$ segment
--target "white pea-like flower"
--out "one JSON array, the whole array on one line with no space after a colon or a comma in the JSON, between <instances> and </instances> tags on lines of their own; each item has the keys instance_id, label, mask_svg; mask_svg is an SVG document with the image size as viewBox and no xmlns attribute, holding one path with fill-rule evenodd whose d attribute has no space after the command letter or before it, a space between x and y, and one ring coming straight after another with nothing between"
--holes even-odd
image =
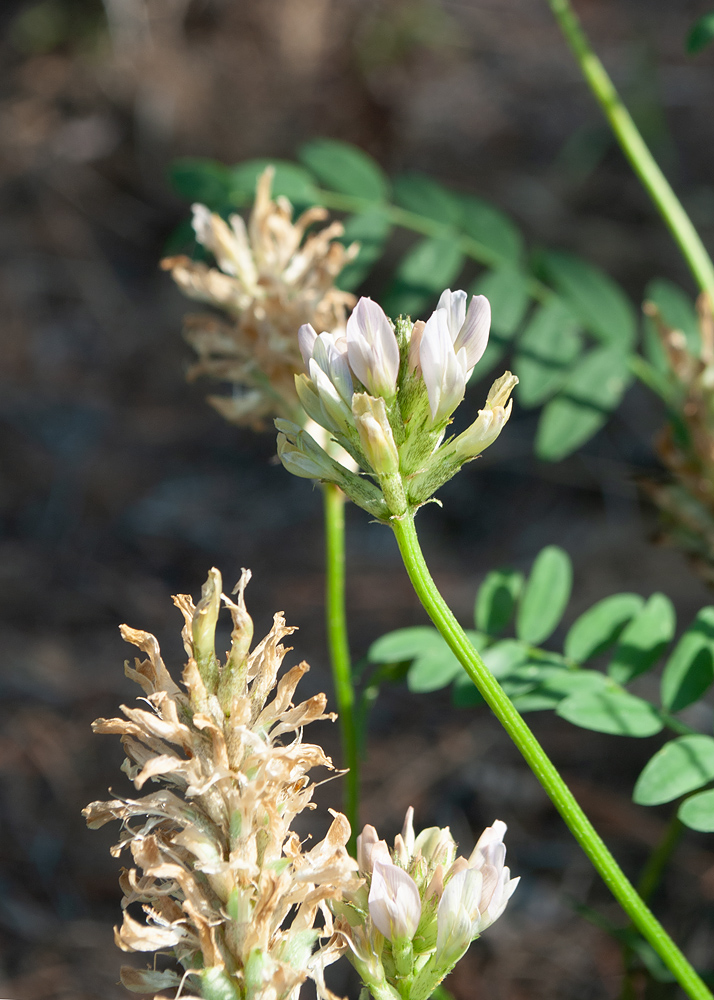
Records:
<instances>
[{"instance_id":1,"label":"white pea-like flower","mask_svg":"<svg viewBox=\"0 0 714 1000\"><path fill-rule=\"evenodd\" d=\"M346 323L346 337L349 362L351 369L370 394L391 399L395 396L400 363L400 354L396 336L389 320L380 306L369 298L361 297Z\"/></svg>"},{"instance_id":2,"label":"white pea-like flower","mask_svg":"<svg viewBox=\"0 0 714 1000\"><path fill-rule=\"evenodd\" d=\"M374 857L372 878L368 901L370 916L375 926L389 941L402 940L411 941L419 924L421 913L421 902L418 888L413 878L405 871L381 856Z\"/></svg>"},{"instance_id":3,"label":"white pea-like flower","mask_svg":"<svg viewBox=\"0 0 714 1000\"><path fill-rule=\"evenodd\" d=\"M363 451L375 472L381 475L395 474L399 468L399 455L390 424L387 416L385 402L382 397L373 397L366 393L356 393L353 398L352 409L355 424Z\"/></svg>"},{"instance_id":4,"label":"white pea-like flower","mask_svg":"<svg viewBox=\"0 0 714 1000\"><path fill-rule=\"evenodd\" d=\"M474 367L483 355L487 345L491 318L490 304L484 296L473 296L467 310L466 306L467 296L464 291L447 289L442 293L436 309L425 325L419 341L419 360L428 395L432 422L438 423L448 418L464 396L465 387Z\"/></svg>"},{"instance_id":5,"label":"white pea-like flower","mask_svg":"<svg viewBox=\"0 0 714 1000\"><path fill-rule=\"evenodd\" d=\"M511 373L507 372L494 382L489 392L484 408L479 410L477 418L466 430L453 441L455 455L462 460L468 460L477 456L495 441L511 415L512 407L511 393L519 379Z\"/></svg>"}]
</instances>

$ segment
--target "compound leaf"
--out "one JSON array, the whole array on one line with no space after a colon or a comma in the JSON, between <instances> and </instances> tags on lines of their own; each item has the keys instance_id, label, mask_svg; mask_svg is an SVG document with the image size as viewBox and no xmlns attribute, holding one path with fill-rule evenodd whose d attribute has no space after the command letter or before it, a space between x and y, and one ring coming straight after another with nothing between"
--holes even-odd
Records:
<instances>
[{"instance_id":1,"label":"compound leaf","mask_svg":"<svg viewBox=\"0 0 714 1000\"><path fill-rule=\"evenodd\" d=\"M301 147L298 152L298 158L315 176L323 184L331 190L373 201L383 201L389 196L389 182L381 168L374 159L358 147L338 140L327 138L316 138Z\"/></svg>"},{"instance_id":2,"label":"compound leaf","mask_svg":"<svg viewBox=\"0 0 714 1000\"><path fill-rule=\"evenodd\" d=\"M635 737L647 737L660 732L663 727L663 723L656 710L650 703L627 692L615 688L611 690L595 690L571 695L560 702L556 710L557 714L568 721L583 728L611 734Z\"/></svg>"},{"instance_id":3,"label":"compound leaf","mask_svg":"<svg viewBox=\"0 0 714 1000\"><path fill-rule=\"evenodd\" d=\"M578 324L568 306L559 298L553 297L546 304L539 306L520 337L514 363L514 372L519 378L517 397L519 405L527 408L540 405L561 388L567 376L568 371L582 349L582 341L578 331Z\"/></svg>"},{"instance_id":4,"label":"compound leaf","mask_svg":"<svg viewBox=\"0 0 714 1000\"><path fill-rule=\"evenodd\" d=\"M493 635L498 634L507 626L513 615L517 599L522 587L524 578L522 573L508 569L501 569L490 572L484 580L477 594L474 613L476 628Z\"/></svg>"},{"instance_id":5,"label":"compound leaf","mask_svg":"<svg viewBox=\"0 0 714 1000\"><path fill-rule=\"evenodd\" d=\"M709 687L714 679L714 607L709 606L699 611L694 621L681 638L665 666L662 678L661 689L662 704L668 711L677 712L699 699Z\"/></svg>"},{"instance_id":6,"label":"compound leaf","mask_svg":"<svg viewBox=\"0 0 714 1000\"><path fill-rule=\"evenodd\" d=\"M674 607L669 598L659 592L651 595L641 610L630 622L622 633L608 668L608 673L618 684L626 684L635 677L647 671L659 660L674 635L676 626L676 615Z\"/></svg>"}]
</instances>

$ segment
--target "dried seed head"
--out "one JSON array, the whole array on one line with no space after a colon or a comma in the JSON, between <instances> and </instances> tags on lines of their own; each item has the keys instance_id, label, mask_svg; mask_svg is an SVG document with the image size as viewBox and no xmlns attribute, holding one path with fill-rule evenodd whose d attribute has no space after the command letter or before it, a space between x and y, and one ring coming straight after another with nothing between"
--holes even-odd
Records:
<instances>
[{"instance_id":1,"label":"dried seed head","mask_svg":"<svg viewBox=\"0 0 714 1000\"><path fill-rule=\"evenodd\" d=\"M223 594L220 573L212 569L197 607L187 595L174 598L186 620L183 636L188 655L180 687L170 677L153 636L123 626L122 635L148 655L126 670L141 686L148 708L121 707L125 718L96 720L95 732L120 734L127 756L124 769L140 791L149 782L160 787L140 798L91 803L83 812L92 829L118 818L123 830L113 854L129 848L134 864L121 878L125 906L141 902L147 919L141 923L125 909L123 924L116 932L117 945L125 951L172 950L182 969L193 978L194 992L209 997L293 1000L306 977L314 978L323 997L329 996L322 979L324 965L338 958L342 947L335 941L314 951L319 937L332 937L332 919L326 903L339 901L344 887L355 887L357 864L345 852L351 829L345 817L336 813L324 840L305 853L291 823L310 804L315 786L309 774L313 767L333 768L320 746L302 742L303 726L326 717L323 693L295 705L293 695L308 666L302 662L277 679L285 651L280 641L293 631L277 613L270 633L250 652L253 625L243 600L249 572L243 571L235 603ZM179 985L180 975L127 969L122 975L126 987L143 993ZM215 632L221 601L234 619L230 649L223 663L215 651Z\"/></svg>"},{"instance_id":2,"label":"dried seed head","mask_svg":"<svg viewBox=\"0 0 714 1000\"><path fill-rule=\"evenodd\" d=\"M161 261L186 296L215 306L228 316L224 321L213 315L188 316L184 334L199 356L188 378L208 375L234 384L233 396L213 396L208 399L225 418L239 424L255 424L268 415L294 417L300 412L293 377L303 369L296 331L304 323L329 332L346 326L346 311L355 301L353 296L334 287L335 278L358 251L357 243L346 249L337 239L344 230L338 221L306 236L309 225L326 219L328 213L320 206L309 209L293 222L291 205L285 198L271 199L271 187L275 169L268 167L258 179L254 206L247 226L239 215L230 216L229 223L202 205L193 205L196 240L214 254L218 268L178 256Z\"/></svg>"}]
</instances>

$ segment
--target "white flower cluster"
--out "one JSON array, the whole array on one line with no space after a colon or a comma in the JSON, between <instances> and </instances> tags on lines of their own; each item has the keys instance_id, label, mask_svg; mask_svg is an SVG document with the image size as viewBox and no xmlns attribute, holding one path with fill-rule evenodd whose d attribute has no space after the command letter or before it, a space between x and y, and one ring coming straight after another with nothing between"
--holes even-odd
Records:
<instances>
[{"instance_id":1,"label":"white flower cluster","mask_svg":"<svg viewBox=\"0 0 714 1000\"><path fill-rule=\"evenodd\" d=\"M366 882L357 892L345 894L345 902L332 905L341 918L336 924L336 930L344 935L349 945L348 956L376 1000L426 1000L468 949L469 945L502 914L520 879L512 879L505 863L505 823L498 821L484 831L469 859L457 856L457 847L448 828L431 827L415 835L411 807L391 852L372 826L366 826L357 841L359 869Z\"/></svg>"},{"instance_id":2,"label":"white flower cluster","mask_svg":"<svg viewBox=\"0 0 714 1000\"><path fill-rule=\"evenodd\" d=\"M510 394L518 379L508 371L495 382L477 419L461 434L443 441L452 414L463 398L466 384L487 346L490 323L490 304L484 296L473 296L469 304L465 291L443 291L436 309L426 323L399 319L394 325L375 301L361 297L347 322L345 332L319 333L309 324L301 326L298 339L307 372L296 376L297 395L309 416L339 443L371 480L358 476L328 455L307 432L285 420L275 421L279 430L278 453L286 468L298 476L336 482L354 501L381 519L401 515L422 504L466 462L476 457L496 439L511 414Z\"/></svg>"}]
</instances>

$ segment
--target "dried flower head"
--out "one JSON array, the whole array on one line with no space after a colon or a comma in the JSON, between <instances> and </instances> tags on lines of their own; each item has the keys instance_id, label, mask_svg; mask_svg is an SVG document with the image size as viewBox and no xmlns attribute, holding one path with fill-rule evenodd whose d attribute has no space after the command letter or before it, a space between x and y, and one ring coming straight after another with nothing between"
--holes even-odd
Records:
<instances>
[{"instance_id":1,"label":"dried flower head","mask_svg":"<svg viewBox=\"0 0 714 1000\"><path fill-rule=\"evenodd\" d=\"M325 714L326 698L323 693L294 706L294 690L309 666L300 662L277 680L285 650L280 640L293 631L277 613L270 633L250 652L254 626L244 604L244 590L251 574L244 570L233 601L221 593L221 573L212 568L197 606L184 594L173 599L185 616L183 638L188 657L180 687L167 671L153 635L122 626L122 636L148 656L126 665L126 674L141 686L147 708L121 707L125 718L99 719L93 724L95 732L120 734L127 757L123 768L140 791L148 781L162 786L140 798L91 803L83 813L93 829L117 818L122 823L121 837L112 854L130 849L134 866L122 873L124 920L115 933L118 946L126 951L172 952L199 995L214 1000L295 1000L306 977L314 978L321 997L331 996L323 984L323 967L338 958L342 948L338 940L314 950L319 937L332 935L332 918L327 903L339 901L345 886L354 887L357 864L345 852L350 830L346 817L336 813L325 839L306 852L291 825L296 816L310 805L315 785L308 773L315 767L333 768L320 746L302 742L302 728L310 722L335 716ZM121 979L129 989L144 993L179 985L182 977L175 972L124 968ZM224 664L216 656L214 638L221 603L226 605L234 621L230 647ZM135 903L143 906L145 921L137 920L127 909Z\"/></svg>"},{"instance_id":2,"label":"dried flower head","mask_svg":"<svg viewBox=\"0 0 714 1000\"><path fill-rule=\"evenodd\" d=\"M457 847L448 828L431 827L415 835L412 807L407 812L402 832L396 836L392 852L371 825L365 827L357 840L358 865L366 883L346 892L344 902L332 905L339 916L335 930L349 942L347 955L376 1000L427 1000L467 950L470 944L502 914L518 883L505 865L505 823L498 821L484 831L469 859L457 856Z\"/></svg>"},{"instance_id":3,"label":"dried flower head","mask_svg":"<svg viewBox=\"0 0 714 1000\"><path fill-rule=\"evenodd\" d=\"M258 179L255 202L247 226L240 215L232 215L228 222L199 203L193 206L193 225L197 240L214 255L218 268L180 256L167 258L161 263L188 297L212 304L228 316L224 319L212 314L191 315L186 319L185 336L200 358L189 371L189 378L207 375L233 384L232 396L210 396L209 401L228 421L255 424L268 414L294 418L300 410L293 377L303 369L296 331L305 323L330 332L346 327L346 309L354 305L354 296L335 287L335 279L357 252L357 243L347 248L335 240L345 231L338 221L316 232L307 232L314 223L326 220L328 212L320 206L311 207L292 222L293 208L285 197L270 198L274 168L268 167Z\"/></svg>"},{"instance_id":4,"label":"dried flower head","mask_svg":"<svg viewBox=\"0 0 714 1000\"><path fill-rule=\"evenodd\" d=\"M668 532L692 555L701 574L710 583L714 583L714 317L708 296L703 294L698 298L699 344L695 343L681 331L667 326L654 303L646 302L642 309L651 319L663 351L662 368L659 372L652 366L654 378L649 381L664 399L670 414L670 421L657 437L657 451L673 478L666 483L645 481L643 485L663 513Z\"/></svg>"}]
</instances>

